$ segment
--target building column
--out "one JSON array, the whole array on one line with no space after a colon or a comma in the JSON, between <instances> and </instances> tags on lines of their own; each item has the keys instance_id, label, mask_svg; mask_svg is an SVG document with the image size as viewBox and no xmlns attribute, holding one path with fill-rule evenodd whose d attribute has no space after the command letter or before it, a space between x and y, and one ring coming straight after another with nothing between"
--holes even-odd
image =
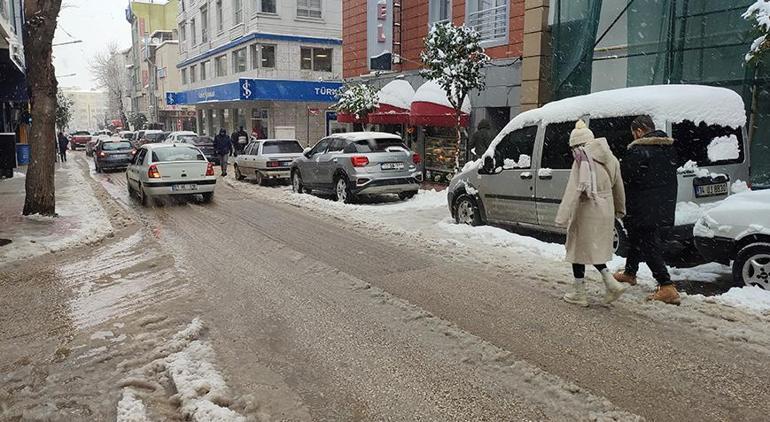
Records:
<instances>
[{"instance_id":1,"label":"building column","mask_svg":"<svg viewBox=\"0 0 770 422\"><path fill-rule=\"evenodd\" d=\"M215 127L213 115L213 110L211 109L207 109L203 111L206 113L206 118L208 129L209 135L213 137L218 132L213 128Z\"/></svg>"},{"instance_id":2,"label":"building column","mask_svg":"<svg viewBox=\"0 0 770 422\"><path fill-rule=\"evenodd\" d=\"M208 134L209 133L204 133L204 130L202 120L203 115L201 110L196 109L195 111L196 115L196 132L200 135Z\"/></svg>"},{"instance_id":3,"label":"building column","mask_svg":"<svg viewBox=\"0 0 770 422\"><path fill-rule=\"evenodd\" d=\"M227 129L225 117L225 109L218 109L216 110L217 116L217 129L222 128Z\"/></svg>"},{"instance_id":4,"label":"building column","mask_svg":"<svg viewBox=\"0 0 770 422\"><path fill-rule=\"evenodd\" d=\"M551 57L551 38L548 26L549 0L525 0L524 33L523 39L521 109L523 111L537 108L550 101Z\"/></svg>"}]
</instances>

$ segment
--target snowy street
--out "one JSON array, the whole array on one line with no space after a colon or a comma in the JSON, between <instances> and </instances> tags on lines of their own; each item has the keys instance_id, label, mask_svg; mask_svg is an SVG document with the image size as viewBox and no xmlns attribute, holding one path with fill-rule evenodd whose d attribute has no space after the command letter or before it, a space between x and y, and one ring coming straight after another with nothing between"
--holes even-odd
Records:
<instances>
[{"instance_id":1,"label":"snowy street","mask_svg":"<svg viewBox=\"0 0 770 422\"><path fill-rule=\"evenodd\" d=\"M89 217L113 227L88 228L88 239L63 245L61 250L26 259L1 254L0 284L0 420L261 420L424 420L624 420L766 420L770 411L770 300L766 294L728 288L730 268L717 264L670 269L675 280L691 288L679 307L643 301L654 285L645 266L640 274L640 283L609 308L598 303L602 293L597 272L588 270L589 309L569 305L560 299L570 281L570 266L563 262L564 246L494 228L454 225L443 192L423 191L405 203L392 197L348 206L316 196L293 194L288 186L264 187L229 177L218 179L213 203L172 203L146 209L127 195L125 172L96 173L90 161L77 151L66 169L89 202ZM619 267L624 260L617 258L609 265Z\"/></svg>"}]
</instances>

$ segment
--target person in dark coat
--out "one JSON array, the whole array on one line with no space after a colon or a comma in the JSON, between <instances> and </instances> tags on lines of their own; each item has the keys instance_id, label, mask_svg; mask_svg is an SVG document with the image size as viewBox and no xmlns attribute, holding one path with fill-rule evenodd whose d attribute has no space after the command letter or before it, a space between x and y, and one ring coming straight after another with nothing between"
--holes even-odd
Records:
<instances>
[{"instance_id":1,"label":"person in dark coat","mask_svg":"<svg viewBox=\"0 0 770 422\"><path fill-rule=\"evenodd\" d=\"M475 152L475 157L481 157L485 152L496 135L491 127L491 123L486 119L482 119L478 124L477 129L471 138L472 148Z\"/></svg>"},{"instance_id":2,"label":"person in dark coat","mask_svg":"<svg viewBox=\"0 0 770 422\"><path fill-rule=\"evenodd\" d=\"M678 159L673 139L664 132L656 129L651 117L644 115L638 117L632 122L631 127L634 138L621 162L621 171L626 193L626 215L624 222L628 237L629 249L624 271L615 273L616 280L633 285L636 285L636 275L640 262L646 262L658 284L658 290L646 299L679 305L680 298L667 270L662 251L660 228L674 226L677 191L677 167Z\"/></svg>"},{"instance_id":3,"label":"person in dark coat","mask_svg":"<svg viewBox=\"0 0 770 422\"><path fill-rule=\"evenodd\" d=\"M233 153L233 145L230 137L228 137L225 129L221 128L218 135L215 136L214 141L214 147L215 151L218 156L220 164L221 170L221 176L227 176L227 170L228 156Z\"/></svg>"},{"instance_id":4,"label":"person in dark coat","mask_svg":"<svg viewBox=\"0 0 770 422\"><path fill-rule=\"evenodd\" d=\"M62 163L67 161L66 155L69 144L69 141L63 133L59 132L57 136L58 144L59 156Z\"/></svg>"},{"instance_id":5,"label":"person in dark coat","mask_svg":"<svg viewBox=\"0 0 770 422\"><path fill-rule=\"evenodd\" d=\"M234 155L236 156L242 153L245 147L248 143L249 139L248 135L243 126L240 126L238 131L233 132L231 137L234 150Z\"/></svg>"}]
</instances>

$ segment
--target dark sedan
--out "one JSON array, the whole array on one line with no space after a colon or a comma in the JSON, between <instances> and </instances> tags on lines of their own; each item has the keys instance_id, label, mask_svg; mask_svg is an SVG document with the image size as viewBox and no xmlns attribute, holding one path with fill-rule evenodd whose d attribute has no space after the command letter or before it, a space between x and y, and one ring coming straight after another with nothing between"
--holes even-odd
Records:
<instances>
[{"instance_id":1,"label":"dark sedan","mask_svg":"<svg viewBox=\"0 0 770 422\"><path fill-rule=\"evenodd\" d=\"M187 144L192 145L200 149L208 161L214 163L215 165L219 165L219 160L217 155L214 149L213 138L206 136L191 136L182 136L178 138L178 142Z\"/></svg>"},{"instance_id":2,"label":"dark sedan","mask_svg":"<svg viewBox=\"0 0 770 422\"><path fill-rule=\"evenodd\" d=\"M95 148L94 153L94 160L96 172L101 172L108 169L125 169L129 164L136 150L130 142L123 140L105 140L98 143Z\"/></svg>"}]
</instances>

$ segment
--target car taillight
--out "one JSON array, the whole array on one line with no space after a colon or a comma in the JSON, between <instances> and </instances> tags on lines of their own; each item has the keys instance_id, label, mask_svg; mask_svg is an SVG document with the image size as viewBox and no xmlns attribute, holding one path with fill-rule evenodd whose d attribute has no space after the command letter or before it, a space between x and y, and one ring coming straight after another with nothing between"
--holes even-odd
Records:
<instances>
[{"instance_id":1,"label":"car taillight","mask_svg":"<svg viewBox=\"0 0 770 422\"><path fill-rule=\"evenodd\" d=\"M106 157L107 155L108 154L103 151L99 153L99 156L102 157Z\"/></svg>"},{"instance_id":2,"label":"car taillight","mask_svg":"<svg viewBox=\"0 0 770 422\"><path fill-rule=\"evenodd\" d=\"M214 170L214 166L212 162L208 162L207 165L206 176L213 176L215 175Z\"/></svg>"},{"instance_id":3,"label":"car taillight","mask_svg":"<svg viewBox=\"0 0 770 422\"><path fill-rule=\"evenodd\" d=\"M278 167L280 166L280 162L276 161L269 161L266 163L267 167Z\"/></svg>"},{"instance_id":4,"label":"car taillight","mask_svg":"<svg viewBox=\"0 0 770 422\"><path fill-rule=\"evenodd\" d=\"M351 162L354 167L363 167L369 164L369 159L365 156L355 156L351 157Z\"/></svg>"},{"instance_id":5,"label":"car taillight","mask_svg":"<svg viewBox=\"0 0 770 422\"><path fill-rule=\"evenodd\" d=\"M132 149L131 151L131 155L135 155L137 151L136 149Z\"/></svg>"},{"instance_id":6,"label":"car taillight","mask_svg":"<svg viewBox=\"0 0 770 422\"><path fill-rule=\"evenodd\" d=\"M155 166L154 164L149 166L148 171L148 177L151 178L161 178L161 176L156 165Z\"/></svg>"},{"instance_id":7,"label":"car taillight","mask_svg":"<svg viewBox=\"0 0 770 422\"><path fill-rule=\"evenodd\" d=\"M421 162L421 158L420 154L415 152L412 156L412 161L413 159L414 164L419 165Z\"/></svg>"}]
</instances>

